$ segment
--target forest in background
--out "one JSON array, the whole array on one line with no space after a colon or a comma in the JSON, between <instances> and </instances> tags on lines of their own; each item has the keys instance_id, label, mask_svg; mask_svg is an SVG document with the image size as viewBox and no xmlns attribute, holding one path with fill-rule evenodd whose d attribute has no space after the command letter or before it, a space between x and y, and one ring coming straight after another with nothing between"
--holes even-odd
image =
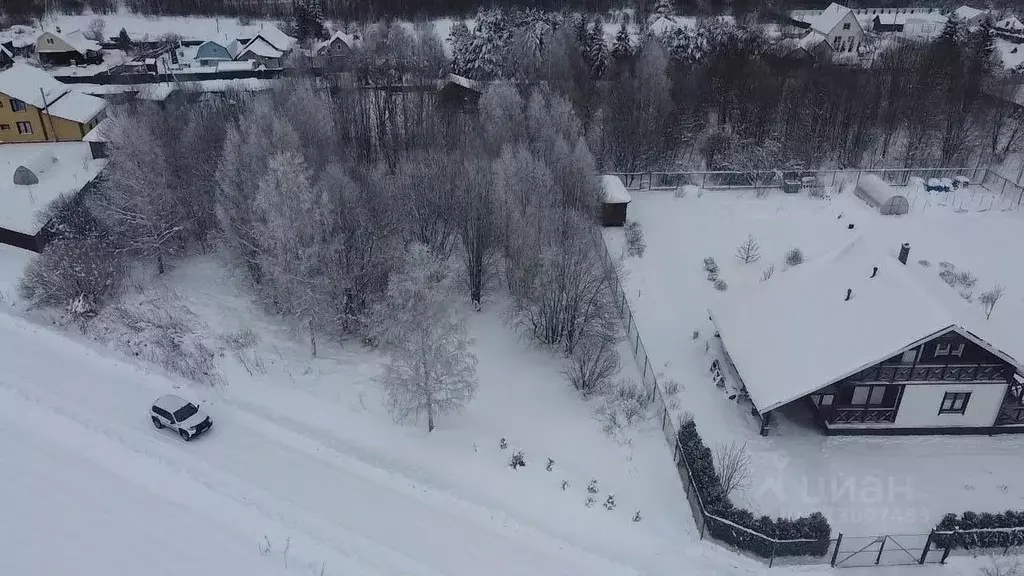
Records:
<instances>
[{"instance_id":1,"label":"forest in background","mask_svg":"<svg viewBox=\"0 0 1024 576\"><path fill-rule=\"evenodd\" d=\"M390 18L415 19L437 17L467 17L481 9L529 9L594 14L620 8L632 8L642 17L654 12L657 0L354 0L321 0L322 9L327 18L362 21ZM1 12L18 19L41 16L45 9L71 14L79 14L88 9L97 14L117 12L121 7L137 14L170 15L214 15L230 17L287 18L293 14L293 0L6 0ZM703 15L745 14L781 10L825 8L829 0L671 0L672 7L682 15ZM876 7L931 6L952 11L963 3L952 0L923 0L916 2L901 0L858 0L843 3L850 7ZM990 0L976 3L978 7L990 7L999 10L1024 11L1024 0Z\"/></svg>"}]
</instances>

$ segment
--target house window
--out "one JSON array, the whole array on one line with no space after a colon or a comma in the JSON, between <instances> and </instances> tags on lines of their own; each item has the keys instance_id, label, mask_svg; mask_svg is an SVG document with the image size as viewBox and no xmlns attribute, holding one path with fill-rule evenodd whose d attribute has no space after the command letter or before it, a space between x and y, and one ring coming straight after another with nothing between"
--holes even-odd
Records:
<instances>
[{"instance_id":1,"label":"house window","mask_svg":"<svg viewBox=\"0 0 1024 576\"><path fill-rule=\"evenodd\" d=\"M960 357L962 356L965 346L965 344L961 342L954 348L950 351L950 355Z\"/></svg>"},{"instance_id":2,"label":"house window","mask_svg":"<svg viewBox=\"0 0 1024 576\"><path fill-rule=\"evenodd\" d=\"M935 357L942 356L946 356L950 354L951 348L951 341L941 341L936 343L936 348L934 354Z\"/></svg>"},{"instance_id":3,"label":"house window","mask_svg":"<svg viewBox=\"0 0 1024 576\"><path fill-rule=\"evenodd\" d=\"M885 396L886 386L854 386L852 397L850 403L852 405L856 405L877 406L882 404Z\"/></svg>"},{"instance_id":4,"label":"house window","mask_svg":"<svg viewBox=\"0 0 1024 576\"><path fill-rule=\"evenodd\" d=\"M844 23L843 26L843 30L850 30L851 26L851 24L849 23Z\"/></svg>"},{"instance_id":5,"label":"house window","mask_svg":"<svg viewBox=\"0 0 1024 576\"><path fill-rule=\"evenodd\" d=\"M0 124L0 131L5 131L10 130L10 124Z\"/></svg>"},{"instance_id":6,"label":"house window","mask_svg":"<svg viewBox=\"0 0 1024 576\"><path fill-rule=\"evenodd\" d=\"M33 134L32 126L30 122L26 122L22 121L16 123L19 134Z\"/></svg>"},{"instance_id":7,"label":"house window","mask_svg":"<svg viewBox=\"0 0 1024 576\"><path fill-rule=\"evenodd\" d=\"M902 363L906 363L910 364L916 362L917 358L917 348L908 350L904 352L901 359Z\"/></svg>"},{"instance_id":8,"label":"house window","mask_svg":"<svg viewBox=\"0 0 1024 576\"><path fill-rule=\"evenodd\" d=\"M834 40L834 44L838 49L840 45L842 39L840 36L836 36Z\"/></svg>"},{"instance_id":9,"label":"house window","mask_svg":"<svg viewBox=\"0 0 1024 576\"><path fill-rule=\"evenodd\" d=\"M47 38L46 41L47 44L54 44L54 40L51 38Z\"/></svg>"},{"instance_id":10,"label":"house window","mask_svg":"<svg viewBox=\"0 0 1024 576\"><path fill-rule=\"evenodd\" d=\"M10 107L13 112L20 112L26 110L26 104L22 101L14 98L10 98Z\"/></svg>"},{"instance_id":11,"label":"house window","mask_svg":"<svg viewBox=\"0 0 1024 576\"><path fill-rule=\"evenodd\" d=\"M965 414L966 410L971 394L970 392L946 392L940 406L939 414Z\"/></svg>"}]
</instances>

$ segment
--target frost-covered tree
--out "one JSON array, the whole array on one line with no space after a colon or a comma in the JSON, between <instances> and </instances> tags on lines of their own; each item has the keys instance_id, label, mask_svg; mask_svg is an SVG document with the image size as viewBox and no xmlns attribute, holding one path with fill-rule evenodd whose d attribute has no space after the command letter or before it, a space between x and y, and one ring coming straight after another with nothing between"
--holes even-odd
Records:
<instances>
[{"instance_id":1,"label":"frost-covered tree","mask_svg":"<svg viewBox=\"0 0 1024 576\"><path fill-rule=\"evenodd\" d=\"M483 94L479 103L479 110L480 122L485 144L492 155L497 155L506 144L516 144L525 138L526 123L523 110L524 106L522 99L515 87L502 83L491 85Z\"/></svg>"},{"instance_id":2,"label":"frost-covered tree","mask_svg":"<svg viewBox=\"0 0 1024 576\"><path fill-rule=\"evenodd\" d=\"M505 77L507 50L511 42L511 30L505 13L500 9L488 9L477 12L476 23L473 32L473 40L471 52L475 55L474 61L467 70L472 78L479 80L490 80Z\"/></svg>"},{"instance_id":3,"label":"frost-covered tree","mask_svg":"<svg viewBox=\"0 0 1024 576\"><path fill-rule=\"evenodd\" d=\"M629 60L633 52L632 40L626 23L624 20L620 25L615 37L615 40L611 52L611 58L613 63L617 66L623 65Z\"/></svg>"},{"instance_id":4,"label":"frost-covered tree","mask_svg":"<svg viewBox=\"0 0 1024 576\"><path fill-rule=\"evenodd\" d=\"M124 240L124 250L131 256L155 261L159 274L164 272L167 258L181 253L185 228L188 224L187 201L178 195L179 190L174 186L171 150L162 139L172 128L155 107L147 107L131 116L123 113L111 115L110 159L98 192L89 199L94 212L113 233Z\"/></svg>"},{"instance_id":5,"label":"frost-covered tree","mask_svg":"<svg viewBox=\"0 0 1024 576\"><path fill-rule=\"evenodd\" d=\"M387 406L397 421L427 415L428 431L433 431L436 417L447 412L460 410L474 398L477 387L476 358L470 349L471 342L464 320L460 318L453 302L446 265L435 257L426 246L415 244L408 248L401 269L389 279L386 297L373 316L371 331L379 343L385 346L390 355L390 361L379 379L384 388Z\"/></svg>"},{"instance_id":6,"label":"frost-covered tree","mask_svg":"<svg viewBox=\"0 0 1024 576\"><path fill-rule=\"evenodd\" d=\"M609 55L607 45L604 36L604 25L603 21L600 17L596 17L592 24L588 33L588 49L587 58L590 69L590 74L591 78L598 80L603 78L608 64Z\"/></svg>"},{"instance_id":7,"label":"frost-covered tree","mask_svg":"<svg viewBox=\"0 0 1024 576\"><path fill-rule=\"evenodd\" d=\"M653 14L654 17L672 17L676 11L673 0L657 0L654 5Z\"/></svg>"},{"instance_id":8,"label":"frost-covered tree","mask_svg":"<svg viewBox=\"0 0 1024 576\"><path fill-rule=\"evenodd\" d=\"M481 159L466 159L462 166L462 177L458 180L455 210L458 236L461 243L465 272L471 299L475 306L479 310L486 281L493 272L496 265L500 243L500 231L495 199L492 192L492 176L489 164Z\"/></svg>"},{"instance_id":9,"label":"frost-covered tree","mask_svg":"<svg viewBox=\"0 0 1024 576\"><path fill-rule=\"evenodd\" d=\"M324 26L324 16L319 0L293 0L293 12L294 26L298 39L303 42L313 41L327 37L326 30Z\"/></svg>"},{"instance_id":10,"label":"frost-covered tree","mask_svg":"<svg viewBox=\"0 0 1024 576\"><path fill-rule=\"evenodd\" d=\"M330 214L330 207L324 192L312 185L310 172L301 156L294 152L279 152L269 159L266 175L261 178L254 197L253 214L259 233L260 250L259 263L265 279L259 289L279 311L293 317L307 329L312 355L317 353L317 333L334 320L327 304L327 292L325 272L324 236Z\"/></svg>"},{"instance_id":11,"label":"frost-covered tree","mask_svg":"<svg viewBox=\"0 0 1024 576\"><path fill-rule=\"evenodd\" d=\"M456 74L465 75L469 74L475 64L475 57L473 54L473 40L472 35L465 21L460 19L455 21L452 26L448 40L452 50L451 67L452 71Z\"/></svg>"}]
</instances>

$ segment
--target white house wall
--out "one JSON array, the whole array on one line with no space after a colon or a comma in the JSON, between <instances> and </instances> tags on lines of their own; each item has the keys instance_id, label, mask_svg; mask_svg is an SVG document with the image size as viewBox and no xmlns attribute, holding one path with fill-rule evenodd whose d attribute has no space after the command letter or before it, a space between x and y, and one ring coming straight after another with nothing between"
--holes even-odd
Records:
<instances>
[{"instance_id":1,"label":"white house wall","mask_svg":"<svg viewBox=\"0 0 1024 576\"><path fill-rule=\"evenodd\" d=\"M1006 391L1006 384L991 384L965 383L956 385L942 384L914 384L905 386L895 424L888 426L895 428L964 427L992 427ZM964 414L938 414L944 395L948 392L970 392L971 396Z\"/></svg>"},{"instance_id":2,"label":"white house wall","mask_svg":"<svg viewBox=\"0 0 1024 576\"><path fill-rule=\"evenodd\" d=\"M54 53L77 52L77 49L66 42L59 36L49 32L45 32L37 38L36 47L38 53ZM50 44L48 40L54 40Z\"/></svg>"},{"instance_id":3,"label":"white house wall","mask_svg":"<svg viewBox=\"0 0 1024 576\"><path fill-rule=\"evenodd\" d=\"M854 13L850 10L828 34L828 41L837 53L843 53L847 52L856 53L858 46L863 42L863 30ZM851 25L847 31L843 29L846 24Z\"/></svg>"}]
</instances>

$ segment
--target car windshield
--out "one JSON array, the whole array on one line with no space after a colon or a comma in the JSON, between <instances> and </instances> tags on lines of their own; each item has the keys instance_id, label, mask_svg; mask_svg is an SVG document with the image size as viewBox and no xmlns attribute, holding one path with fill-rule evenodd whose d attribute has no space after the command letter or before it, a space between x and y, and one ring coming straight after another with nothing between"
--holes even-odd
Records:
<instances>
[{"instance_id":1,"label":"car windshield","mask_svg":"<svg viewBox=\"0 0 1024 576\"><path fill-rule=\"evenodd\" d=\"M173 413L174 418L176 422L183 422L197 413L198 409L196 406L191 403L188 403L183 406Z\"/></svg>"}]
</instances>

